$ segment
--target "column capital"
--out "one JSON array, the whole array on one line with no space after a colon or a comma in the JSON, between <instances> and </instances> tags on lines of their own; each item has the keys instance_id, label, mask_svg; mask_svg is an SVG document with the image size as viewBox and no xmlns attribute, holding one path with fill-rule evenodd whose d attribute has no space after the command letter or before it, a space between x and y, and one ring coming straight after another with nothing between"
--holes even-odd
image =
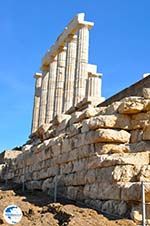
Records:
<instances>
[{"instance_id":1,"label":"column capital","mask_svg":"<svg viewBox=\"0 0 150 226\"><path fill-rule=\"evenodd\" d=\"M94 25L94 23L92 22L84 22L84 24L80 24L78 25L79 29L82 28L86 27L90 30Z\"/></svg>"},{"instance_id":2,"label":"column capital","mask_svg":"<svg viewBox=\"0 0 150 226\"><path fill-rule=\"evenodd\" d=\"M101 78L103 74L101 73L96 73L88 72L88 76L89 78L92 77L96 77Z\"/></svg>"},{"instance_id":3,"label":"column capital","mask_svg":"<svg viewBox=\"0 0 150 226\"><path fill-rule=\"evenodd\" d=\"M42 74L49 71L49 65L45 65L40 68L41 69L43 73Z\"/></svg>"},{"instance_id":4,"label":"column capital","mask_svg":"<svg viewBox=\"0 0 150 226\"><path fill-rule=\"evenodd\" d=\"M42 77L42 73L35 73L33 77L36 79L41 78Z\"/></svg>"},{"instance_id":5,"label":"column capital","mask_svg":"<svg viewBox=\"0 0 150 226\"><path fill-rule=\"evenodd\" d=\"M76 41L77 39L77 35L75 34L69 34L66 41L68 42L72 41Z\"/></svg>"},{"instance_id":6,"label":"column capital","mask_svg":"<svg viewBox=\"0 0 150 226\"><path fill-rule=\"evenodd\" d=\"M60 53L67 50L67 47L65 46L60 46L58 49L58 53Z\"/></svg>"}]
</instances>

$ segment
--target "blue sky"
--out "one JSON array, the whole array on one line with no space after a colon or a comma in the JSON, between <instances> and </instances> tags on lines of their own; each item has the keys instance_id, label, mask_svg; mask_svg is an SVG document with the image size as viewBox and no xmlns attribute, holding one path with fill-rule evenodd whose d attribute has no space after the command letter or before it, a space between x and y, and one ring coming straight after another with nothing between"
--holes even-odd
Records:
<instances>
[{"instance_id":1,"label":"blue sky","mask_svg":"<svg viewBox=\"0 0 150 226\"><path fill-rule=\"evenodd\" d=\"M139 1L135 0L68 0L28 0L24 1L14 0L1 1L0 12L0 107L0 151L22 144L26 141L30 133L32 110L34 86L33 74L39 70L41 59L49 47L53 44L57 37L71 19L79 12L85 12L87 20L95 22L95 26L90 33L90 62L98 65L99 72L103 73L103 96L108 97L142 78L142 74L146 72L150 72L150 24L150 0Z\"/></svg>"}]
</instances>

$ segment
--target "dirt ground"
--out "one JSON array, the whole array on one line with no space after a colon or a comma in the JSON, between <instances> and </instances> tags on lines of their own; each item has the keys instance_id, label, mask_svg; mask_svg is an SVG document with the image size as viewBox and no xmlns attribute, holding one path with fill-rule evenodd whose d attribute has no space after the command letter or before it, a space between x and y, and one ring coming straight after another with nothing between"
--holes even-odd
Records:
<instances>
[{"instance_id":1,"label":"dirt ground","mask_svg":"<svg viewBox=\"0 0 150 226\"><path fill-rule=\"evenodd\" d=\"M16 226L34 226L32 225L41 226L133 226L136 224L130 220L123 219L117 220L110 220L105 217L94 210L65 202L53 203L47 195L42 193L38 191L34 191L33 193L25 192L23 195L20 190L15 190L11 188L5 188L0 185L0 225L4 226L9 225L5 221L3 217L3 212L4 208L11 204L15 204L20 207L23 213L22 220Z\"/></svg>"}]
</instances>

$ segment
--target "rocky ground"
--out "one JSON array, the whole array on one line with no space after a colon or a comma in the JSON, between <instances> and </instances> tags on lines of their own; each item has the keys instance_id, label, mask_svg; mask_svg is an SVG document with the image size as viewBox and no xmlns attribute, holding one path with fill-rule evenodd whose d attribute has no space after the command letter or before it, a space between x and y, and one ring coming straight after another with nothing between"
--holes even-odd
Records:
<instances>
[{"instance_id":1,"label":"rocky ground","mask_svg":"<svg viewBox=\"0 0 150 226\"><path fill-rule=\"evenodd\" d=\"M4 226L8 225L3 218L3 212L4 208L10 204L16 204L22 209L23 213L23 217L21 221L17 226L34 226L32 225L41 226L98 226L133 226L136 224L130 220L123 219L117 220L110 220L94 210L87 208L78 204L71 204L68 202L60 199L58 203L53 203L47 195L38 191L30 192L25 192L23 195L20 189L15 189L9 188L9 189L1 185L0 188L0 225Z\"/></svg>"}]
</instances>

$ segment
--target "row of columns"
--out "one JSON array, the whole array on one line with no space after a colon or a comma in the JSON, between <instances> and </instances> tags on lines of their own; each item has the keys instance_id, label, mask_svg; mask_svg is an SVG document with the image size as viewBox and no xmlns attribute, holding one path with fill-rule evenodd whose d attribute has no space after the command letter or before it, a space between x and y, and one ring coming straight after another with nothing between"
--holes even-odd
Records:
<instances>
[{"instance_id":1,"label":"row of columns","mask_svg":"<svg viewBox=\"0 0 150 226\"><path fill-rule=\"evenodd\" d=\"M99 96L98 90L100 89L98 80L98 76L88 78L88 60L89 38L89 29L88 25L80 25L77 35L75 34L69 34L68 37L66 46L58 48L58 55L52 58L49 67L42 75L36 74L34 106L33 112L32 127L32 134L36 131L38 127L45 123L49 123L53 118L56 115L60 113L65 112L71 107L75 105L88 95L93 96ZM87 80L88 82L88 87L89 87L87 92ZM39 89L41 91L36 91Z\"/></svg>"}]
</instances>

